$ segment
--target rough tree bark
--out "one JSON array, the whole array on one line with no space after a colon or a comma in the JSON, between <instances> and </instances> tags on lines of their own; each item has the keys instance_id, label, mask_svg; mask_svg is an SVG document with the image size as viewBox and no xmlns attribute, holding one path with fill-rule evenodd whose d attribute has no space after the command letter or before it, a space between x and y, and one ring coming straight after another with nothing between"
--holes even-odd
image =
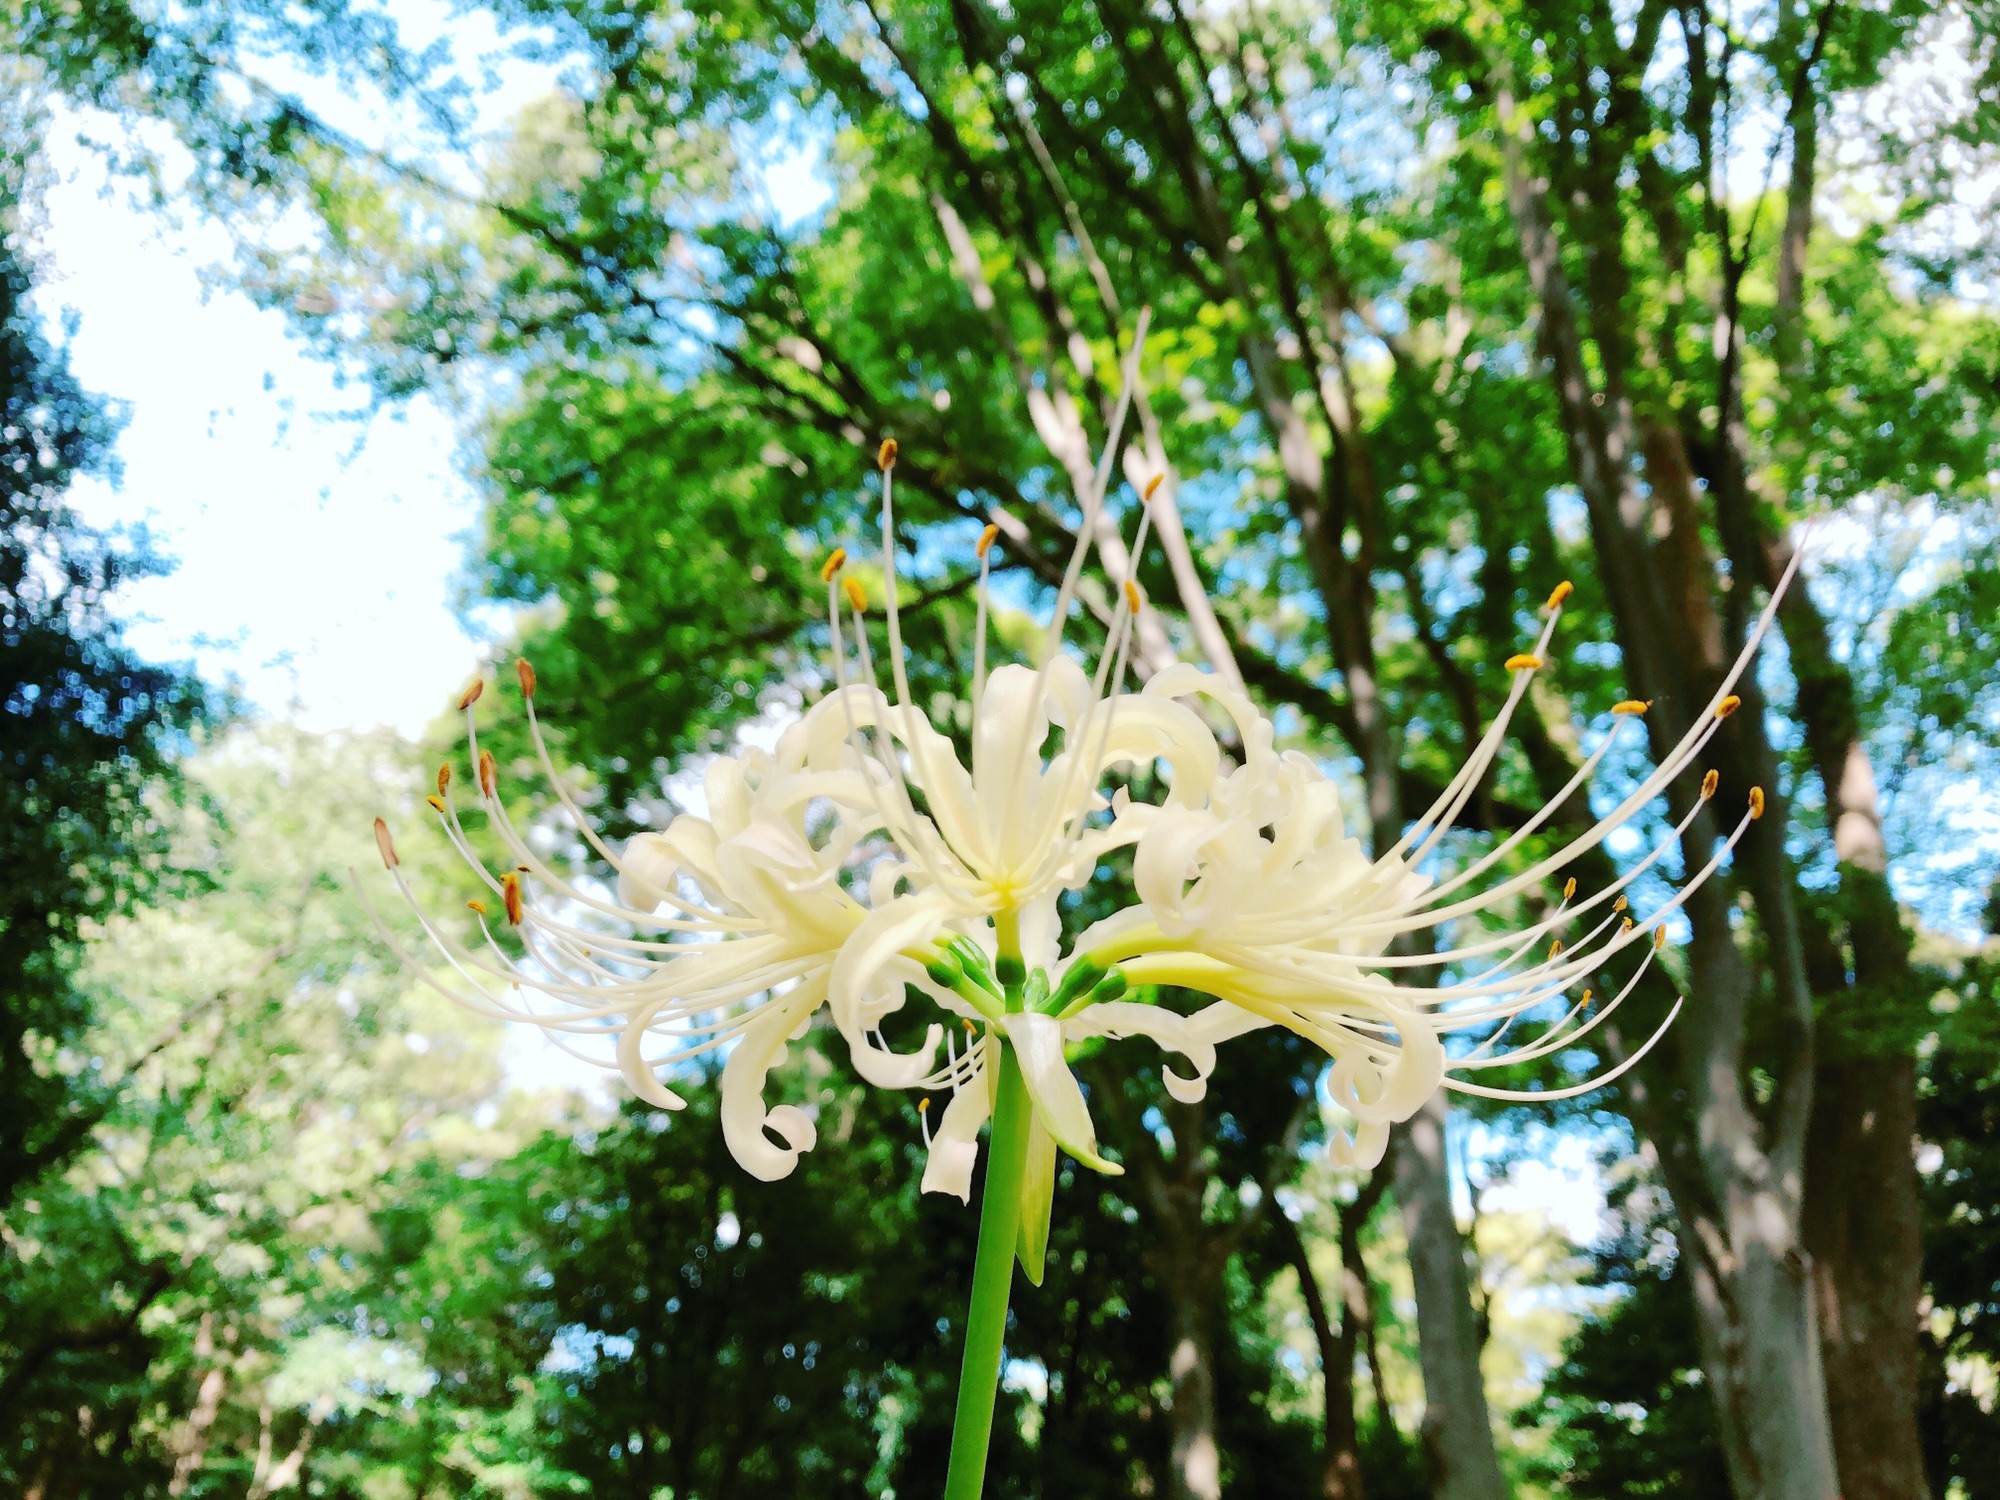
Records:
<instances>
[{"instance_id":1,"label":"rough tree bark","mask_svg":"<svg viewBox=\"0 0 2000 1500\"><path fill-rule=\"evenodd\" d=\"M1839 882L1835 905L1842 932L1825 934L1809 957L1813 986L1824 1007L1806 1152L1803 1233L1811 1264L1842 1500L1924 1500L1928 1493L1917 1414L1920 1391L1921 1208L1913 1158L1917 1073L1908 1024L1896 1025L1895 1009L1923 1015L1921 981L1908 959L1913 939L1888 883L1877 779L1861 730L1853 679L1811 595L1801 587L1788 596L1780 616L1798 688L1795 708L1823 794ZM1828 6L1794 80L1788 121L1792 156L1777 260L1773 345L1786 393L1810 375L1811 355L1804 314L1816 171L1819 102L1811 73L1835 14ZM1721 532L1733 566L1768 586L1791 561L1789 544L1764 524L1757 501L1771 499L1752 478L1737 359L1730 359L1721 482L1714 486ZM1797 464L1803 447L1797 434L1780 431L1780 457ZM1727 339L1733 355L1744 339L1731 295Z\"/></svg>"},{"instance_id":2,"label":"rough tree bark","mask_svg":"<svg viewBox=\"0 0 2000 1500\"><path fill-rule=\"evenodd\" d=\"M1464 1243L1453 1214L1446 1153L1449 1108L1441 1091L1413 1119L1393 1131L1391 1147L1396 1195L1404 1223L1418 1307L1420 1354L1426 1401L1421 1433L1427 1468L1435 1500L1506 1500L1508 1491L1498 1463L1480 1369L1480 1339L1471 1301Z\"/></svg>"},{"instance_id":3,"label":"rough tree bark","mask_svg":"<svg viewBox=\"0 0 2000 1500\"><path fill-rule=\"evenodd\" d=\"M1174 1500L1220 1500L1220 1451L1217 1443L1213 1343L1219 1282L1229 1251L1204 1221L1203 1204L1209 1175L1200 1159L1202 1105L1180 1106L1171 1124L1176 1141L1185 1143L1170 1161L1157 1152L1141 1151L1136 1173L1149 1205L1157 1236L1146 1261L1169 1307L1169 1377L1171 1385L1170 1493Z\"/></svg>"},{"instance_id":4,"label":"rough tree bark","mask_svg":"<svg viewBox=\"0 0 2000 1500\"><path fill-rule=\"evenodd\" d=\"M1804 1149L1811 1095L1811 1012L1802 981L1796 922L1787 933L1789 886L1777 890L1745 846L1777 969L1775 1090L1767 1118L1760 1119L1748 1095L1744 1052L1755 979L1731 932L1729 891L1718 881L1701 888L1685 905L1694 933L1688 952L1688 1002L1674 1038L1692 1127L1673 1131L1661 1154L1682 1226L1703 1356L1717 1408L1723 1447L1739 1500L1832 1500L1839 1490L1800 1225ZM1493 77L1508 202L1538 307L1558 407L1635 694L1656 701L1647 721L1656 755L1680 738L1705 699L1688 653L1695 623L1669 599L1648 533L1652 507L1635 480L1635 424L1623 389L1594 387L1577 324L1575 302L1548 213L1548 185L1531 166L1532 129L1516 107L1511 67L1496 56ZM1689 849L1712 848L1719 830L1703 809L1690 827ZM1676 816L1694 810L1689 789L1676 786L1668 798Z\"/></svg>"},{"instance_id":5,"label":"rough tree bark","mask_svg":"<svg viewBox=\"0 0 2000 1500\"><path fill-rule=\"evenodd\" d=\"M1296 1273L1322 1360L1322 1500L1365 1500L1354 1386L1356 1357L1364 1332L1372 1332L1372 1308L1367 1268L1360 1250L1360 1235L1388 1187L1388 1172L1373 1172L1351 1205L1334 1207L1341 1259L1337 1321L1311 1262L1307 1244L1298 1226L1280 1212L1271 1218L1285 1257ZM1386 1404L1378 1395L1378 1421L1391 1421ZM1370 1338L1370 1363L1377 1357Z\"/></svg>"}]
</instances>

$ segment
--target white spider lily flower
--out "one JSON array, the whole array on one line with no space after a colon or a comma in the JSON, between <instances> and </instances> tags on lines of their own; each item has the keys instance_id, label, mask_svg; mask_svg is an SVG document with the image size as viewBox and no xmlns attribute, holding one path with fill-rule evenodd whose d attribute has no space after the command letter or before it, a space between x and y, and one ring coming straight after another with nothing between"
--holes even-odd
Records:
<instances>
[{"instance_id":1,"label":"white spider lily flower","mask_svg":"<svg viewBox=\"0 0 2000 1500\"><path fill-rule=\"evenodd\" d=\"M785 1176L816 1137L812 1120L794 1105L763 1105L764 1080L824 1001L835 955L869 915L841 882L861 830L838 818L817 845L808 818L843 779L804 768L805 726L792 725L774 748L715 759L704 776L708 816L681 815L662 833L638 833L616 855L598 837L555 771L534 713L534 672L523 661L520 676L531 732L548 781L586 839L617 874L616 897L572 883L550 867L513 825L499 791L496 762L479 747L472 709L482 691L477 683L462 701L479 804L513 867L495 874L476 853L451 798L451 769L441 767L431 803L449 840L481 878L519 938L518 954L496 940L487 901L470 902L481 941L465 944L417 903L380 819L377 830L386 864L444 962L443 970L404 959L428 986L467 1008L494 1018L531 1021L574 1057L602 1063L576 1044L581 1039L614 1038L614 1065L638 1098L674 1110L686 1102L657 1075L726 1047L720 1116L728 1146L746 1170L767 1181ZM523 881L533 881L544 894L531 901Z\"/></svg>"},{"instance_id":2,"label":"white spider lily flower","mask_svg":"<svg viewBox=\"0 0 2000 1500\"><path fill-rule=\"evenodd\" d=\"M532 671L520 664L531 732L545 775L592 848L619 873L616 901L561 879L512 827L471 720L477 685L463 703L482 807L516 868L482 875L520 936L518 957L495 940L480 902L477 950L425 919L448 972L425 979L483 1014L534 1021L565 1043L578 1035L615 1035L617 1067L638 1096L672 1109L681 1102L659 1075L725 1047L721 1115L729 1148L759 1178L786 1176L816 1136L805 1110L764 1101L766 1079L824 1002L865 1082L919 1092L928 1159L922 1187L967 1199L1002 1047L1019 1063L1031 1111L1021 1260L1037 1275L1057 1146L1109 1173L1067 1049L1100 1038L1147 1037L1182 1061L1162 1070L1168 1093L1188 1103L1202 1098L1220 1041L1263 1026L1284 1026L1327 1052L1327 1092L1356 1124L1332 1145L1337 1159L1374 1166L1389 1133L1441 1085L1499 1099L1559 1099L1601 1087L1641 1060L1679 1010L1617 1067L1572 1087L1537 1093L1494 1088L1467 1077L1578 1045L1632 993L1666 938L1663 923L1720 865L1764 806L1761 790L1729 834L1644 925L1627 916L1626 887L1656 867L1689 828L1694 811L1606 889L1515 918L1567 865L1643 815L1717 732L1791 577L1788 571L1733 668L1682 741L1598 823L1512 875L1488 881L1566 802L1586 789L1642 703L1617 704L1610 730L1554 798L1481 858L1440 880L1431 859L1504 745L1508 724L1547 657L1568 585L1556 589L1534 649L1509 659L1510 691L1493 724L1433 805L1392 848L1371 857L1347 831L1334 782L1311 756L1278 750L1272 721L1217 676L1183 664L1157 673L1137 695L1123 690L1141 594L1123 578L1094 674L1068 655L1062 640L1104 496L1122 403L1034 666L986 667L994 525L980 538L968 764L911 698L899 612L893 516L894 442L881 449L885 652L893 696L878 683L865 591L837 551L825 568L834 685L770 750L717 758L706 775L709 813L633 839L614 856L561 784L534 718ZM1130 846L1136 902L1060 947L1057 897L1089 884L1107 852ZM882 1028L918 996L938 1007L914 1050L893 1049ZM1643 952L1617 994L1593 1011L1586 983L1635 943ZM1103 794L1108 775L1121 770L1166 786L1157 804ZM441 772L436 805L448 838L478 867ZM1516 1019L1561 1011L1561 1018L1528 1044L1503 1046ZM1186 1015L1162 1002L1178 991L1211 997ZM1143 506L1129 558L1142 558L1151 518ZM385 828L377 825L386 864L409 896ZM951 1100L932 1129L928 1096L949 1091ZM1231 727L1226 745L1195 705ZM1454 1056L1451 1032L1477 1038Z\"/></svg>"},{"instance_id":3,"label":"white spider lily flower","mask_svg":"<svg viewBox=\"0 0 2000 1500\"><path fill-rule=\"evenodd\" d=\"M1147 683L1145 696L1204 694L1236 725L1243 749L1242 766L1216 778L1203 805L1162 808L1137 837L1133 879L1140 903L1081 934L1074 950L1135 984L1170 985L1207 993L1314 1042L1329 1054L1328 1093L1357 1126L1333 1143L1337 1160L1371 1168L1381 1160L1390 1126L1408 1118L1440 1086L1499 1100L1526 1101L1568 1098L1610 1083L1644 1057L1680 1008L1618 1067L1566 1089L1531 1091L1494 1088L1457 1075L1511 1066L1575 1046L1611 1016L1636 987L1667 935L1662 924L1720 866L1764 808L1760 788L1724 840L1643 926L1627 916L1627 887L1660 864L1716 789L1713 771L1703 780L1700 798L1662 840L1605 888L1578 902L1573 878L1545 915L1495 932L1476 920L1502 914L1639 816L1700 754L1741 700L1731 691L1746 670L1792 576L1787 572L1737 662L1682 740L1607 816L1506 880L1481 882L1583 787L1647 705L1629 701L1614 707L1610 729L1557 795L1484 856L1439 884L1421 870L1489 769L1533 674L1542 668L1568 586L1554 591L1537 645L1506 663L1514 678L1502 709L1467 763L1393 848L1371 859L1344 827L1334 786L1309 756L1274 753L1272 725L1247 698L1192 667L1175 666ZM1586 1018L1592 992L1571 1003L1568 994L1633 945L1645 945L1636 970L1611 999ZM1514 1020L1561 1003L1567 1013L1531 1044L1500 1046ZM1486 1040L1456 1058L1442 1044L1446 1032L1483 1032ZM1428 968L1459 975L1442 983L1401 984L1395 976ZM1463 926L1475 933L1460 943L1438 941Z\"/></svg>"},{"instance_id":4,"label":"white spider lily flower","mask_svg":"<svg viewBox=\"0 0 2000 1500\"><path fill-rule=\"evenodd\" d=\"M990 530L982 541L971 772L910 700L897 613L887 464L883 532L895 701L876 688L859 586L828 574L830 619L846 592L863 683L845 681L815 710L809 764L869 789L865 809L903 855L904 892L879 905L834 966L830 1002L865 1074L888 1086L954 1086L959 1095L938 1127L926 1187L966 1195L983 1105L961 1100L972 1062L929 1075L930 1055L871 1054L864 1036L911 986L910 946L971 938L1004 982L996 950L1021 954L1025 1012L992 1017L1020 1060L1040 1126L1081 1161L1107 1171L1062 1047L1098 1035L1142 1034L1207 1061L1191 1079L1164 1077L1175 1097L1200 1098L1217 1040L1265 1025L1284 1025L1329 1053L1328 1095L1356 1124L1332 1143L1337 1159L1371 1167L1380 1161L1392 1125L1410 1117L1440 1085L1500 1099L1558 1099L1602 1087L1642 1059L1679 1010L1617 1068L1563 1091L1500 1090L1462 1076L1534 1060L1584 1041L1632 994L1662 944L1665 920L1718 868L1763 808L1760 790L1724 842L1643 927L1627 916L1626 888L1657 866L1687 830L1693 811L1608 887L1577 903L1572 880L1546 915L1452 944L1438 939L1509 909L1647 809L1696 760L1739 700L1731 691L1755 655L1789 573L1733 668L1681 743L1601 821L1506 880L1482 882L1591 780L1646 704L1617 704L1609 731L1556 796L1483 857L1439 884L1423 870L1504 745L1509 722L1547 656L1569 585L1553 592L1534 648L1506 662L1513 679L1499 715L1437 801L1391 849L1372 859L1346 830L1335 784L1310 756L1276 750L1272 721L1215 675L1184 664L1157 674L1137 697L1119 695L1136 592L1116 618L1096 679L1088 684L1051 630L1041 671L1006 667L987 678L982 655ZM1052 948L1054 893L1088 883L1103 852L1133 843L1136 904L1081 934L1063 963ZM1158 806L1103 801L1097 786L1111 769L1160 762L1171 771L1170 790ZM1107 1012L1099 978L1115 976L1116 995L1135 985L1205 992L1218 1002L1191 1016L1126 1001ZM1645 945L1634 971L1604 1006L1565 998L1633 944ZM1226 771L1217 737L1184 702L1204 697L1232 724L1239 765ZM1561 1003L1567 1014L1528 1045L1501 1046L1514 1020ZM1398 974L1430 969L1463 975L1440 984L1396 984ZM1443 1039L1453 1031L1485 1038L1455 1059ZM1056 604L1059 624L1081 557L1080 547ZM927 975L937 999L951 986L950 972ZM1061 750L1043 758L1051 728L1061 728Z\"/></svg>"}]
</instances>

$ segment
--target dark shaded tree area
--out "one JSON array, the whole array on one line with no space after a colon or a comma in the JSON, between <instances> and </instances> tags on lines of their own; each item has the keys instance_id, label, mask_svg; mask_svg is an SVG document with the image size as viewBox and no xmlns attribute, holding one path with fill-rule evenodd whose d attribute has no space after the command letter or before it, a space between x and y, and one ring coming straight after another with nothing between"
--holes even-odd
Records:
<instances>
[{"instance_id":1,"label":"dark shaded tree area","mask_svg":"<svg viewBox=\"0 0 2000 1500\"><path fill-rule=\"evenodd\" d=\"M91 924L160 888L164 847L154 799L169 796L167 772L204 708L202 692L186 675L142 660L124 644L110 604L121 583L159 566L144 548L94 532L68 505L65 494L75 475L106 470L114 425L102 402L81 388L28 300L33 285L18 237L25 160L0 160L0 1206L27 1180L74 1152L103 1113L109 1082L68 1051L92 1018L70 978L78 938Z\"/></svg>"}]
</instances>

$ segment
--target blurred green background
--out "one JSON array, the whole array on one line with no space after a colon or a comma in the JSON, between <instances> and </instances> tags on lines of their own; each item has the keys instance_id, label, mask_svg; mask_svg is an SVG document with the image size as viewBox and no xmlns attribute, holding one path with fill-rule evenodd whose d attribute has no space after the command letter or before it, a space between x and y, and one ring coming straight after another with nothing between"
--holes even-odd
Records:
<instances>
[{"instance_id":1,"label":"blurred green background","mask_svg":"<svg viewBox=\"0 0 2000 1500\"><path fill-rule=\"evenodd\" d=\"M0 1437L0 1492L28 1496L921 1497L940 1488L975 1220L952 1199L923 1199L916 1099L862 1089L836 1048L798 1048L780 1090L817 1115L820 1142L787 1182L753 1182L726 1155L708 1089L672 1118L432 995L392 959L362 898L402 930L368 828L383 813L425 898L449 913L472 889L419 817L468 668L530 654L564 780L618 836L698 807L703 758L778 727L824 689L820 559L869 533L873 445L895 435L912 669L939 722L957 724L976 536L998 517L1002 648L1031 651L1140 308L1159 429L1130 434L1121 475L1171 470L1188 548L1148 551L1137 673L1225 646L1282 734L1343 777L1356 836L1391 842L1478 738L1549 589L1576 582L1556 661L1441 859L1464 862L1561 792L1617 699L1639 693L1668 727L1703 700L1795 546L1808 560L1715 760L1730 806L1761 782L1777 809L1677 928L1677 950L1600 1052L1552 1058L1547 1086L1601 1070L1687 995L1669 1040L1616 1088L1550 1107L1436 1106L1368 1174L1327 1163L1318 1053L1268 1032L1231 1044L1204 1105L1173 1103L1144 1042L1104 1045L1078 1063L1121 1180L1063 1168L1046 1285L1015 1298L994 1496L1983 1498L2000 1494L2000 944L2000 333L1992 225L2000 190L2000 9L1954 4L1550 3L733 0L701 5L9 2L0 19ZM544 849L596 875L531 759L511 688L481 704L515 815ZM79 276L83 181L108 185L164 238ZM210 306L119 301L165 244L194 244ZM264 398L292 458L238 471ZM1116 539L1092 557L1081 634L1106 610ZM1573 866L1589 885L1644 853L1616 839ZM129 401L97 393L80 369L152 371ZM1597 813L1645 771L1638 755L1608 762ZM154 440L178 385L210 413ZM1580 794L1518 856L1591 822ZM202 613L241 605L245 636L230 648Z\"/></svg>"}]
</instances>

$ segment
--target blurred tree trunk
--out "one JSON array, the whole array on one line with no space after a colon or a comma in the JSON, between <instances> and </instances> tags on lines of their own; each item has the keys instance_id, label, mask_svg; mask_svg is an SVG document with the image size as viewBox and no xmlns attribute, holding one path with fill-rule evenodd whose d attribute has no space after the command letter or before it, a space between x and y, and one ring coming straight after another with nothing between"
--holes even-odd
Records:
<instances>
[{"instance_id":1,"label":"blurred tree trunk","mask_svg":"<svg viewBox=\"0 0 2000 1500\"><path fill-rule=\"evenodd\" d=\"M1464 1244L1453 1213L1446 1154L1448 1107L1441 1091L1413 1118L1393 1132L1391 1145L1396 1194L1404 1223L1417 1302L1420 1357L1426 1393L1421 1439L1435 1500L1505 1500L1508 1491L1498 1463L1480 1367L1480 1339L1471 1299Z\"/></svg>"},{"instance_id":2,"label":"blurred tree trunk","mask_svg":"<svg viewBox=\"0 0 2000 1500\"><path fill-rule=\"evenodd\" d=\"M1136 1173L1157 1232L1147 1263L1170 1309L1168 1376L1171 1384L1170 1493L1174 1500L1220 1500L1220 1457L1216 1434L1216 1395L1213 1340L1218 1310L1218 1288L1228 1251L1203 1219L1208 1177L1200 1146L1204 1107L1180 1106L1170 1124L1179 1147L1171 1159L1156 1151L1137 1151Z\"/></svg>"},{"instance_id":3,"label":"blurred tree trunk","mask_svg":"<svg viewBox=\"0 0 2000 1500\"><path fill-rule=\"evenodd\" d=\"M1388 1186L1388 1172L1373 1172L1353 1203L1333 1206L1341 1258L1339 1312L1337 1321L1313 1266L1301 1228L1282 1213L1272 1215L1272 1224L1281 1238L1285 1256L1297 1275L1322 1362L1322 1500L1365 1500L1355 1396L1356 1355L1364 1332L1370 1330L1372 1318L1368 1273L1360 1248L1360 1235ZM1384 1403L1378 1420L1391 1421Z\"/></svg>"},{"instance_id":4,"label":"blurred tree trunk","mask_svg":"<svg viewBox=\"0 0 2000 1500\"><path fill-rule=\"evenodd\" d=\"M1300 1102L1282 1136L1267 1153L1253 1206L1231 1219L1211 1219L1207 1212L1210 1184L1216 1179L1211 1154L1206 1148L1207 1107L1165 1099L1157 1105L1175 1145L1168 1151L1143 1124L1133 1100L1111 1079L1093 1089L1118 1119L1126 1144L1126 1160L1154 1233L1145 1262L1169 1307L1170 1450L1169 1487L1174 1500L1218 1500L1222 1493L1214 1344L1222 1315L1221 1282L1232 1255L1268 1213L1276 1186L1290 1175L1313 1097L1309 1092Z\"/></svg>"}]
</instances>

